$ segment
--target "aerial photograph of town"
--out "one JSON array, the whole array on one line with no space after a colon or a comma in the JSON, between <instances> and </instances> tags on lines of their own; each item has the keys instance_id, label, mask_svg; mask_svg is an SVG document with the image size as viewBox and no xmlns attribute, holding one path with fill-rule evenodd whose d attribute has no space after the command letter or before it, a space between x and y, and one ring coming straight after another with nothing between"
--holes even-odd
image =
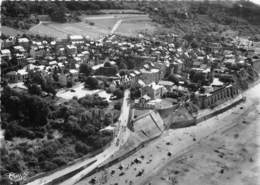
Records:
<instances>
[{"instance_id":1,"label":"aerial photograph of town","mask_svg":"<svg viewBox=\"0 0 260 185\"><path fill-rule=\"evenodd\" d=\"M2 0L1 5L1 31L0 46L1 69L0 92L1 96L0 139L0 185L260 185L260 15L260 0L167 0L163 1L137 0L51 1L12 1Z\"/></svg>"}]
</instances>

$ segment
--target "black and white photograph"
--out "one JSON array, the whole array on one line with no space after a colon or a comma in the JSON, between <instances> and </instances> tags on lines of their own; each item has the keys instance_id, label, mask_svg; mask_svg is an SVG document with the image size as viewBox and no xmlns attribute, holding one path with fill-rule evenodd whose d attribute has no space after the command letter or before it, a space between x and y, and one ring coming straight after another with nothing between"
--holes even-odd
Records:
<instances>
[{"instance_id":1,"label":"black and white photograph","mask_svg":"<svg viewBox=\"0 0 260 185\"><path fill-rule=\"evenodd\" d=\"M93 0L1 0L0 76L0 185L260 185L260 0Z\"/></svg>"}]
</instances>

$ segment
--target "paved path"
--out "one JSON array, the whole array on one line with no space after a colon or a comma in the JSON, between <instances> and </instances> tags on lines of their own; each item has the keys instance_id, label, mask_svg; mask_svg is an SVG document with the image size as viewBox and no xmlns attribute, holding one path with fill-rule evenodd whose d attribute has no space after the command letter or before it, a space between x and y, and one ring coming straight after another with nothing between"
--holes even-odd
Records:
<instances>
[{"instance_id":1,"label":"paved path","mask_svg":"<svg viewBox=\"0 0 260 185\"><path fill-rule=\"evenodd\" d=\"M142 15L138 14L116 14L114 15L108 15L102 16L104 15L94 16L90 16L83 18L86 20L98 20L102 19L100 20L106 19L110 19L125 18L139 17L148 16L143 14Z\"/></svg>"},{"instance_id":2,"label":"paved path","mask_svg":"<svg viewBox=\"0 0 260 185\"><path fill-rule=\"evenodd\" d=\"M66 168L53 173L49 175L35 180L27 184L28 185L44 185L49 183L55 180L56 179L61 177L80 168L88 165L92 164L82 171L66 181L61 183L63 185L71 185L75 183L90 172L107 159L117 151L118 151L121 146L125 144L129 135L129 131L130 130L126 129L129 117L130 109L130 103L128 103L128 99L130 98L130 92L127 88L124 93L124 97L123 102L121 109L121 113L118 122L118 131L116 134L116 136L109 147L101 153L89 159L87 159L81 162L76 163Z\"/></svg>"},{"instance_id":3,"label":"paved path","mask_svg":"<svg viewBox=\"0 0 260 185\"><path fill-rule=\"evenodd\" d=\"M112 34L115 32L122 22L121 18L120 20L117 21L113 27L111 31L111 35Z\"/></svg>"}]
</instances>

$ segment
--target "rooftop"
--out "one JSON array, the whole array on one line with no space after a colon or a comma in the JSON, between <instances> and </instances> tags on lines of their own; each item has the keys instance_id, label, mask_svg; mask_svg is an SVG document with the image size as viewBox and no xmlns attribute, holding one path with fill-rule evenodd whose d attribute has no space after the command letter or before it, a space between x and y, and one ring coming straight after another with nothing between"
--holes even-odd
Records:
<instances>
[{"instance_id":1,"label":"rooftop","mask_svg":"<svg viewBox=\"0 0 260 185\"><path fill-rule=\"evenodd\" d=\"M21 75L25 75L29 73L24 69L21 69L16 72Z\"/></svg>"},{"instance_id":2,"label":"rooftop","mask_svg":"<svg viewBox=\"0 0 260 185\"><path fill-rule=\"evenodd\" d=\"M169 81L160 80L158 83L159 85L168 86L172 86L175 84L173 82Z\"/></svg>"},{"instance_id":3,"label":"rooftop","mask_svg":"<svg viewBox=\"0 0 260 185\"><path fill-rule=\"evenodd\" d=\"M79 35L72 35L68 37L72 40L83 40L83 36Z\"/></svg>"},{"instance_id":4,"label":"rooftop","mask_svg":"<svg viewBox=\"0 0 260 185\"><path fill-rule=\"evenodd\" d=\"M18 42L21 43L29 42L29 39L27 38L20 38L19 37Z\"/></svg>"},{"instance_id":5,"label":"rooftop","mask_svg":"<svg viewBox=\"0 0 260 185\"><path fill-rule=\"evenodd\" d=\"M218 79L220 78L214 78L212 84L211 82L211 86L222 86L225 84Z\"/></svg>"}]
</instances>

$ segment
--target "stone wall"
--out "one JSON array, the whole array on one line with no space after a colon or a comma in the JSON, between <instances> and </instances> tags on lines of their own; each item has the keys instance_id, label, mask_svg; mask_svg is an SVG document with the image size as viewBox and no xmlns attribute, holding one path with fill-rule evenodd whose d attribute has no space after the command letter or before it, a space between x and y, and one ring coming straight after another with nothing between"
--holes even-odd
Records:
<instances>
[{"instance_id":1,"label":"stone wall","mask_svg":"<svg viewBox=\"0 0 260 185\"><path fill-rule=\"evenodd\" d=\"M231 99L238 95L239 92L237 88L231 85L224 87L216 90L211 93L210 95L205 95L200 97L199 100L199 107L203 109L204 108L209 108L214 107L220 104L229 99Z\"/></svg>"}]
</instances>

